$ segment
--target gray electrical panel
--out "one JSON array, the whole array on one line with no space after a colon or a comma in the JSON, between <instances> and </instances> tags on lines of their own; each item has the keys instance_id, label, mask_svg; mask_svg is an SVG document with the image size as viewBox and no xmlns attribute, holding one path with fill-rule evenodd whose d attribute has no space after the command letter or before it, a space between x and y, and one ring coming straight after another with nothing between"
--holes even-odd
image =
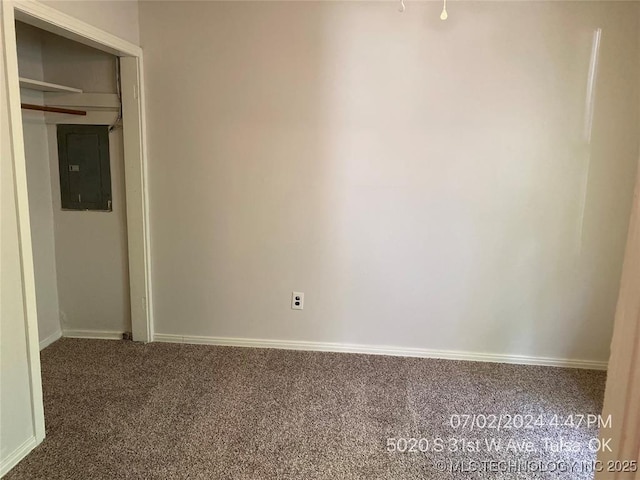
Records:
<instances>
[{"instance_id":1,"label":"gray electrical panel","mask_svg":"<svg viewBox=\"0 0 640 480\"><path fill-rule=\"evenodd\" d=\"M58 125L57 130L59 169L61 196L61 205L63 209L78 210L90 210L111 211L112 207L109 143L109 133L107 125Z\"/></svg>"}]
</instances>

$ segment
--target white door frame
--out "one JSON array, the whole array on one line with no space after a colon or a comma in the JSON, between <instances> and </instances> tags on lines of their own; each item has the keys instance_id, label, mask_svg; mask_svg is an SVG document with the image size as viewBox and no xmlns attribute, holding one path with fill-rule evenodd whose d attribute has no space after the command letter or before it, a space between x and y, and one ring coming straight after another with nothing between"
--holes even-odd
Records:
<instances>
[{"instance_id":1,"label":"white door frame","mask_svg":"<svg viewBox=\"0 0 640 480\"><path fill-rule=\"evenodd\" d=\"M602 462L594 477L598 480L640 479L640 471L622 471L614 462L640 462L640 411L637 407L640 403L640 213L640 167L636 179L632 211L628 234L620 288L616 312L603 409L605 420L610 416L612 421L599 429L600 440L609 447L601 449L598 453L598 460Z\"/></svg>"},{"instance_id":2,"label":"white door frame","mask_svg":"<svg viewBox=\"0 0 640 480\"><path fill-rule=\"evenodd\" d=\"M32 398L32 406L36 440L39 444L45 437L41 381L34 269L27 184L26 163L24 150L15 29L15 19L64 37L122 57L137 59L137 77L134 81L136 91L130 95L138 104L129 102L128 110L138 110L131 115L133 121L123 121L124 153L126 191L132 326L134 340L148 342L153 340L153 320L151 304L147 170L146 123L145 116L143 54L140 47L34 0L5 0L1 2L7 69L8 107L9 111L20 239L21 262L24 286L27 340ZM124 85L127 79L122 77Z\"/></svg>"}]
</instances>

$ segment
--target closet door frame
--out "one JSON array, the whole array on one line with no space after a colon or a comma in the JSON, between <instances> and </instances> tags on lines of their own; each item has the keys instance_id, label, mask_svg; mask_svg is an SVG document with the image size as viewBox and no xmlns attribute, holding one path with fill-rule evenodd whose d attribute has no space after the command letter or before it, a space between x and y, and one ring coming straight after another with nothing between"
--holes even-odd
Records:
<instances>
[{"instance_id":1,"label":"closet door frame","mask_svg":"<svg viewBox=\"0 0 640 480\"><path fill-rule=\"evenodd\" d=\"M23 286L23 299L25 310L33 421L37 445L45 438L45 432L40 365L34 267L31 233L25 155L24 150L15 29L15 20L20 21L50 32L120 57L129 66L121 72L122 84L134 90L123 96L123 107L128 115L123 121L125 184L127 203L127 214L132 330L134 341L153 342L153 317L151 295L150 254L148 203L146 127L144 83L143 53L140 47L34 0L4 0L1 4L7 71L8 107L9 111L19 232Z\"/></svg>"}]
</instances>

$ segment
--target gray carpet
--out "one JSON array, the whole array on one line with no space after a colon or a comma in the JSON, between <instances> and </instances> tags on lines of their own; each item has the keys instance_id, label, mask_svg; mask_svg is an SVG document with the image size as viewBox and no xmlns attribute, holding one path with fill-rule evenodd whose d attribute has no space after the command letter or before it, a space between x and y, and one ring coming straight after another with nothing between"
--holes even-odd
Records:
<instances>
[{"instance_id":1,"label":"gray carpet","mask_svg":"<svg viewBox=\"0 0 640 480\"><path fill-rule=\"evenodd\" d=\"M555 470L559 462L590 461L596 457L587 448L588 439L597 435L597 428L546 426L497 430L477 427L463 432L450 428L451 414L531 414L550 423L554 414L565 420L568 415L600 413L605 381L605 372L553 368L361 355L167 344L142 345L129 342L63 339L41 352L47 439L7 475L6 479L368 479L548 479L592 479L587 467L574 467L572 472L546 471L541 473L527 470ZM431 443L427 452L391 453L386 450L388 437L462 439L479 440L480 451L433 452ZM534 442L537 452L487 451L483 440L492 438L503 441ZM556 453L545 450L544 437L578 442L582 451ZM451 472L449 462L474 461L483 462L465 467L480 472ZM428 449L424 440L416 449ZM534 463L514 465L517 460ZM512 461L510 467L497 461Z\"/></svg>"}]
</instances>

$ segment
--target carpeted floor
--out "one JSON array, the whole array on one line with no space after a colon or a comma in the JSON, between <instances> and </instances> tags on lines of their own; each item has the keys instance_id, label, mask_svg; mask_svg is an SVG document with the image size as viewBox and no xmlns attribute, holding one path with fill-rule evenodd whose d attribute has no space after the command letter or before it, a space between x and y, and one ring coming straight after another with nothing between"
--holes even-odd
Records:
<instances>
[{"instance_id":1,"label":"carpeted floor","mask_svg":"<svg viewBox=\"0 0 640 480\"><path fill-rule=\"evenodd\" d=\"M93 340L61 339L41 353L47 433L47 439L7 475L6 479L303 479L502 479L591 479L588 465L570 463L593 460L596 456L588 450L588 439L597 436L597 428L554 426L554 414L562 424L569 418L577 424L581 415L600 413L605 381L605 372L553 368L361 355L168 344L147 344ZM475 418L474 429L451 428L451 415L530 414L533 418L514 416L511 429L505 416L500 419L500 430L489 416L485 429L482 415ZM552 452L560 439L578 444L580 452ZM388 438L426 439L418 443L390 440L390 446L404 450L412 445L417 452L387 452ZM530 441L534 452L517 453L528 446ZM452 417L455 426L464 417ZM487 448L486 441L494 440L493 447ZM451 472L462 467L467 472Z\"/></svg>"}]
</instances>

